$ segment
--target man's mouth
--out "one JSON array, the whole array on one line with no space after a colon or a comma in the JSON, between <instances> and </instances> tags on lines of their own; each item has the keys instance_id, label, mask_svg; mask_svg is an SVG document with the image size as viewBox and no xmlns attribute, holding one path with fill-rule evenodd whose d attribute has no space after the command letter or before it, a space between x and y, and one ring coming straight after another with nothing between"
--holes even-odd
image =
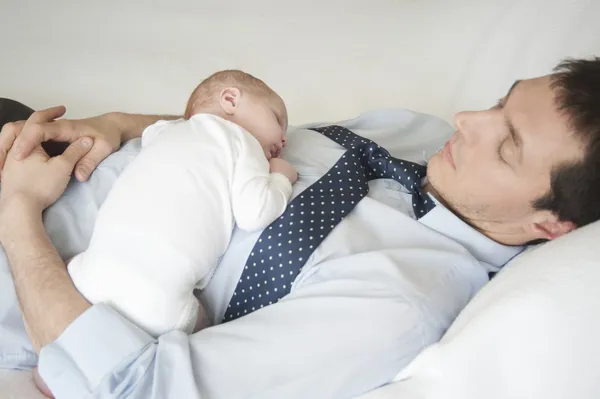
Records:
<instances>
[{"instance_id":1,"label":"man's mouth","mask_svg":"<svg viewBox=\"0 0 600 399\"><path fill-rule=\"evenodd\" d=\"M442 154L444 158L450 165L453 169L456 169L456 167L453 156L452 152L452 148L455 137L452 137L451 139L447 141L442 150Z\"/></svg>"}]
</instances>

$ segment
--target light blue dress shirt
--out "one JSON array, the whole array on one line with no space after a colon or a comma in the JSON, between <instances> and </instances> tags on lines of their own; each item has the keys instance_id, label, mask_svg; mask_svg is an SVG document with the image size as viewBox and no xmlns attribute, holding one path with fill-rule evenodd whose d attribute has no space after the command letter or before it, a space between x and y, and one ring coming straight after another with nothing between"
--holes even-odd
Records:
<instances>
[{"instance_id":1,"label":"light blue dress shirt","mask_svg":"<svg viewBox=\"0 0 600 399\"><path fill-rule=\"evenodd\" d=\"M266 398L348 398L365 392L388 382L424 348L438 340L470 299L488 280L488 273L499 269L523 248L500 245L471 228L440 204L417 222L414 217L410 194L399 184L390 179L369 182L370 192L313 253L295 282L291 293L277 303L231 322L219 324L250 252L260 232L235 231L230 247L199 297L215 325L190 336L174 331L154 339L106 305L95 305L78 318L56 341L43 349L39 361L40 373L58 398L200 398L205 399ZM396 157L422 163L451 135L451 127L436 118L403 110L383 110L371 112L341 124L386 148ZM294 128L288 134L288 146L283 154L298 170L300 178L293 188L295 196L324 174L344 152L343 148L320 134L303 128ZM51 233L53 241L64 239L64 212L72 212L92 200L84 218L80 213L71 219L92 219L111 182L103 175L99 196L94 194L84 200L76 189L66 195L76 202L57 203L51 224L62 227ZM60 241L61 253L65 257L85 247L91 227L81 222L68 228L79 229L80 243ZM113 165L125 164L136 146L131 143L106 162ZM83 192L87 185L75 185Z\"/></svg>"}]
</instances>

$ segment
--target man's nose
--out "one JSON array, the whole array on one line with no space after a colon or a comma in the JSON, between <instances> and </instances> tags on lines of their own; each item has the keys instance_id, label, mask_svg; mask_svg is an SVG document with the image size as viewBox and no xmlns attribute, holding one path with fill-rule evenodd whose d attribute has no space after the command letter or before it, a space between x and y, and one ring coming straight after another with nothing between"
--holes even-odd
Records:
<instances>
[{"instance_id":1,"label":"man's nose","mask_svg":"<svg viewBox=\"0 0 600 399\"><path fill-rule=\"evenodd\" d=\"M454 124L459 133L463 136L466 141L472 141L480 135L485 133L493 124L492 119L494 116L490 110L484 111L466 111L455 114L454 119Z\"/></svg>"}]
</instances>

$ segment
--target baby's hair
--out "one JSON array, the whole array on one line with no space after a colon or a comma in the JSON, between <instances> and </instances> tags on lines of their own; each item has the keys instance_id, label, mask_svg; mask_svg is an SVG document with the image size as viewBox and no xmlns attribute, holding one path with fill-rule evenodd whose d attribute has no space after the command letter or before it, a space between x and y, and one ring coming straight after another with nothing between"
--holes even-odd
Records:
<instances>
[{"instance_id":1,"label":"baby's hair","mask_svg":"<svg viewBox=\"0 0 600 399\"><path fill-rule=\"evenodd\" d=\"M236 87L242 92L247 91L259 96L270 96L275 94L273 90L265 83L261 80L249 74L239 70L222 70L211 75L200 83L192 93L188 102L184 116L185 119L189 119L194 113L194 110L211 106L215 100L215 96L219 94L225 87Z\"/></svg>"}]
</instances>

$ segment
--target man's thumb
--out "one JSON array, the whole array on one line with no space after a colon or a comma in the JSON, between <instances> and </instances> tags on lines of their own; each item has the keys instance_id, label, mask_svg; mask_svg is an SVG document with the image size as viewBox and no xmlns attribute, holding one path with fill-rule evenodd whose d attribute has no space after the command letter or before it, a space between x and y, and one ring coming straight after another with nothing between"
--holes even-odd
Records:
<instances>
[{"instance_id":1,"label":"man's thumb","mask_svg":"<svg viewBox=\"0 0 600 399\"><path fill-rule=\"evenodd\" d=\"M89 152L92 147L93 143L92 139L88 137L84 137L78 139L67 147L67 149L60 155L55 158L59 159L68 165L71 172L79 160Z\"/></svg>"}]
</instances>

